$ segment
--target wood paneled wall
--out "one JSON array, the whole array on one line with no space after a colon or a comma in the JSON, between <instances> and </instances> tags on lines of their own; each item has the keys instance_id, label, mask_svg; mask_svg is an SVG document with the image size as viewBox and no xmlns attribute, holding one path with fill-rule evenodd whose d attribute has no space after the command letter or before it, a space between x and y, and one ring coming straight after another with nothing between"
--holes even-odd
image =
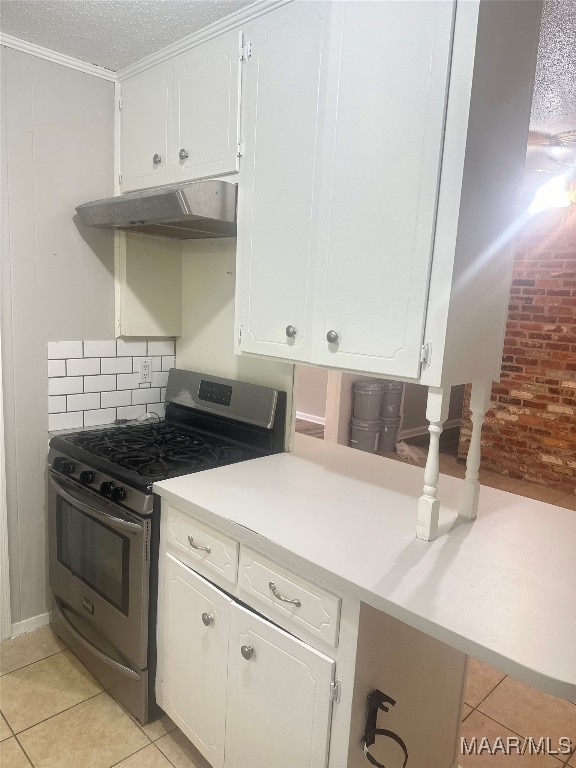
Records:
<instances>
[{"instance_id":1,"label":"wood paneled wall","mask_svg":"<svg viewBox=\"0 0 576 768\"><path fill-rule=\"evenodd\" d=\"M48 340L113 338L114 312L113 237L110 232L84 229L75 215L75 204L112 194L114 83L18 51L2 48L2 312L1 323L5 408L7 484L12 623L19 623L47 612L46 515L46 460L48 436L48 388L46 344Z\"/></svg>"}]
</instances>

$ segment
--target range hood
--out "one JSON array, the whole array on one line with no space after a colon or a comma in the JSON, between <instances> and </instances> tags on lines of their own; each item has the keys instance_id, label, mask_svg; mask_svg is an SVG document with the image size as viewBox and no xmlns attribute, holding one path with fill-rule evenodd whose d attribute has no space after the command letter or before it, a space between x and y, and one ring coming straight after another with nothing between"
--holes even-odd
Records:
<instances>
[{"instance_id":1,"label":"range hood","mask_svg":"<svg viewBox=\"0 0 576 768\"><path fill-rule=\"evenodd\" d=\"M179 239L199 239L236 236L236 214L237 184L219 180L204 180L143 190L79 205L76 210L83 224L93 227L124 230Z\"/></svg>"}]
</instances>

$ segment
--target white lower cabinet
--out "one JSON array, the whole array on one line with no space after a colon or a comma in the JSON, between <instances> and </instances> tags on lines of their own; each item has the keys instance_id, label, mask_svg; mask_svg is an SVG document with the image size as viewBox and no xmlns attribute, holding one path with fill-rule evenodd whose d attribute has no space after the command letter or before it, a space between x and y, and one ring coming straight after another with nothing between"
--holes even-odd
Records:
<instances>
[{"instance_id":1,"label":"white lower cabinet","mask_svg":"<svg viewBox=\"0 0 576 768\"><path fill-rule=\"evenodd\" d=\"M162 701L166 712L215 768L321 768L327 765L332 703L331 684L334 679L335 661L242 606L167 553L165 557L164 592Z\"/></svg>"},{"instance_id":2,"label":"white lower cabinet","mask_svg":"<svg viewBox=\"0 0 576 768\"><path fill-rule=\"evenodd\" d=\"M178 726L215 768L224 766L224 745L227 690L227 662L231 599L194 572L167 554L165 564L164 678L163 685L164 708Z\"/></svg>"}]
</instances>

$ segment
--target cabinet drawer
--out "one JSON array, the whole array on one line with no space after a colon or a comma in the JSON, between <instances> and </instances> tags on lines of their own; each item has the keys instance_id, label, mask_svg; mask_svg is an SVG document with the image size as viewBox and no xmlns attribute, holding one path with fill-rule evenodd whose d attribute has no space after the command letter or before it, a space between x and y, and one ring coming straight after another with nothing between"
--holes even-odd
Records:
<instances>
[{"instance_id":1,"label":"cabinet drawer","mask_svg":"<svg viewBox=\"0 0 576 768\"><path fill-rule=\"evenodd\" d=\"M294 574L248 548L242 547L240 557L239 585L241 590L252 597L260 603L267 606L269 614L278 624L294 631L295 627L301 627L314 636L333 646L337 646L340 609L340 598Z\"/></svg>"},{"instance_id":2,"label":"cabinet drawer","mask_svg":"<svg viewBox=\"0 0 576 768\"><path fill-rule=\"evenodd\" d=\"M172 505L168 504L164 510L167 517L167 540L168 548L174 551L179 559L199 572L208 576L217 574L234 585L237 581L238 567L238 542L202 523Z\"/></svg>"}]
</instances>

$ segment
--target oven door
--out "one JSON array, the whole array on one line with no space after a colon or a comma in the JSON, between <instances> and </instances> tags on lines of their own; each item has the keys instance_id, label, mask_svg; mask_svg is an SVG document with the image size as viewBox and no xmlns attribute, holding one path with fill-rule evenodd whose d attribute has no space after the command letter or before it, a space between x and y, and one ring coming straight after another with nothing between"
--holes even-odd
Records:
<instances>
[{"instance_id":1,"label":"oven door","mask_svg":"<svg viewBox=\"0 0 576 768\"><path fill-rule=\"evenodd\" d=\"M149 564L151 523L88 490L84 490L60 475L49 472L49 484L50 586L59 603L67 608L66 614L69 622L74 626L75 616L79 617L76 629L79 634L87 634L80 629L87 624L91 627L91 643L104 652L111 645L138 668L146 669L148 650ZM100 637L101 643L94 639Z\"/></svg>"}]
</instances>

